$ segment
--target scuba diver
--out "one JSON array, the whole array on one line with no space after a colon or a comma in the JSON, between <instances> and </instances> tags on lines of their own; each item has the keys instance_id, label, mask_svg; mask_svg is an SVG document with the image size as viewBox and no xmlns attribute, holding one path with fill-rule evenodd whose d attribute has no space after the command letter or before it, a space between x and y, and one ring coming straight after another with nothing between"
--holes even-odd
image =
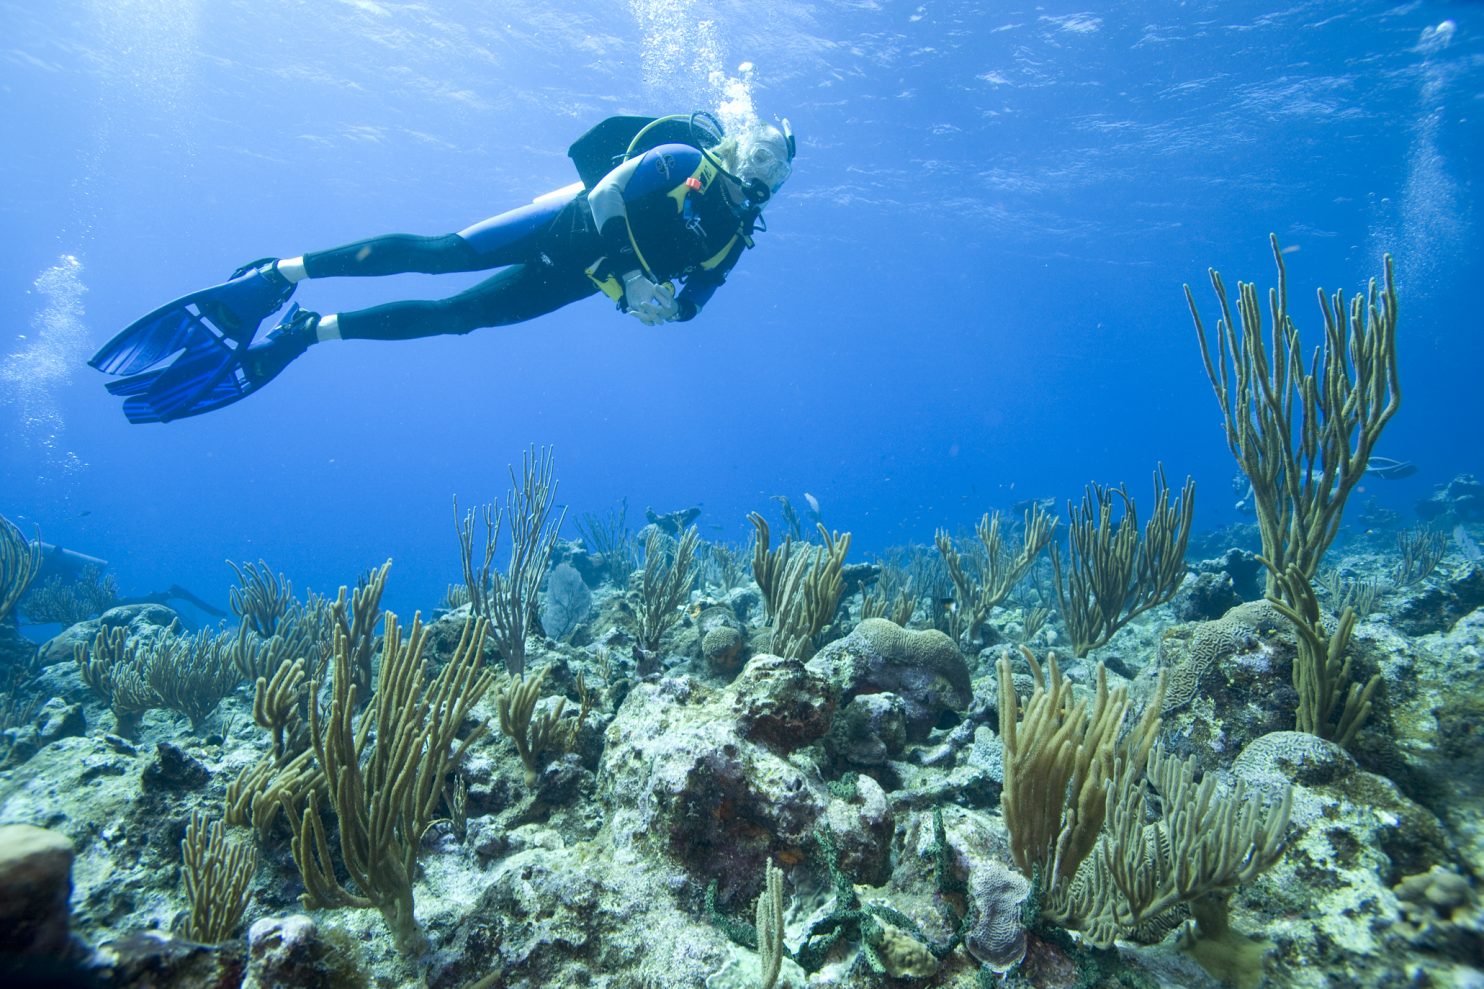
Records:
<instances>
[{"instance_id":1,"label":"scuba diver","mask_svg":"<svg viewBox=\"0 0 1484 989\"><path fill-rule=\"evenodd\" d=\"M1413 462L1372 455L1366 462L1364 474L1372 475L1385 480L1401 480L1414 476L1419 470ZM1231 480L1232 492L1240 496L1234 507L1237 512L1247 515L1256 515L1255 489L1243 471L1238 471ZM1310 473L1310 480L1314 482L1322 482L1322 472L1317 470Z\"/></svg>"},{"instance_id":2,"label":"scuba diver","mask_svg":"<svg viewBox=\"0 0 1484 989\"><path fill-rule=\"evenodd\" d=\"M225 283L182 297L148 314L119 333L88 361L95 369L122 377L106 385L110 393L124 397L124 414L133 423L162 422L198 415L235 403L263 387L313 344L336 339L402 340L524 322L599 292L646 325L694 319L765 224L760 211L789 177L797 145L789 125L756 122L730 137L709 112L660 117L612 116L591 129L568 149L580 181L446 236L386 235L288 259L266 258L243 265ZM351 312L321 314L293 305L262 339L253 340L261 323L283 307L303 279L491 270L502 270L466 291L439 301L402 301Z\"/></svg>"}]
</instances>

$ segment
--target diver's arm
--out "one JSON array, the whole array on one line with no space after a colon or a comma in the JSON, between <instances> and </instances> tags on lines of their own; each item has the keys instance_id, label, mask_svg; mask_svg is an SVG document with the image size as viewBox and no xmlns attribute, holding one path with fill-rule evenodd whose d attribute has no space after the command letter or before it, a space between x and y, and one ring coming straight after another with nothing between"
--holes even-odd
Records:
<instances>
[{"instance_id":1,"label":"diver's arm","mask_svg":"<svg viewBox=\"0 0 1484 989\"><path fill-rule=\"evenodd\" d=\"M588 201L596 225L613 261L619 253L632 254L629 224L624 193L643 160L642 156L628 160L605 175L589 192Z\"/></svg>"},{"instance_id":2,"label":"diver's arm","mask_svg":"<svg viewBox=\"0 0 1484 989\"><path fill-rule=\"evenodd\" d=\"M695 318L716 291L725 281L725 275L719 275L714 271L705 271L694 274L686 279L683 288L675 299L679 311L674 321L685 322Z\"/></svg>"},{"instance_id":3,"label":"diver's arm","mask_svg":"<svg viewBox=\"0 0 1484 989\"><path fill-rule=\"evenodd\" d=\"M625 162L611 171L589 192L588 202L606 254L596 266L608 279L617 281L621 286L620 307L647 325L655 325L676 318L679 310L675 302L673 285L660 283L659 277L649 270L638 250L628 214L627 201L654 191L656 176L652 167L640 175L641 166L650 161L651 153Z\"/></svg>"},{"instance_id":4,"label":"diver's arm","mask_svg":"<svg viewBox=\"0 0 1484 989\"><path fill-rule=\"evenodd\" d=\"M728 274L746 248L739 239L722 263L713 268L697 270L685 278L684 285L675 301L680 312L674 321L684 322L695 318L721 285L725 283Z\"/></svg>"}]
</instances>

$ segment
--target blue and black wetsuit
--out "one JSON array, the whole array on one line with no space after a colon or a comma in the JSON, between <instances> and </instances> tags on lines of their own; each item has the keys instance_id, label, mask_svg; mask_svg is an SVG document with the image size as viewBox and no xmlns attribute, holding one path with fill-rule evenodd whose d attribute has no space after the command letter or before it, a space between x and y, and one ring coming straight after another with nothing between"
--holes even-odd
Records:
<instances>
[{"instance_id":1,"label":"blue and black wetsuit","mask_svg":"<svg viewBox=\"0 0 1484 989\"><path fill-rule=\"evenodd\" d=\"M303 256L307 277L374 276L413 272L436 274L502 268L498 273L463 292L439 301L404 301L338 314L339 335L346 339L408 339L518 323L555 310L601 290L621 306L625 305L617 277L639 268L655 282L681 279L679 320L692 319L720 285L744 249L751 246L752 215L732 206L725 178L695 147L666 143L618 166L592 188L566 197L553 197L494 216L459 232L442 236L386 235Z\"/></svg>"},{"instance_id":2,"label":"blue and black wetsuit","mask_svg":"<svg viewBox=\"0 0 1484 989\"><path fill-rule=\"evenodd\" d=\"M755 213L737 208L732 198L741 194L708 158L689 144L662 144L616 167L594 186L589 195L590 210L607 253L589 272L608 296L622 303L616 277L638 268L655 283L682 279L684 284L676 300L680 309L680 321L693 318L717 290L744 250L751 247Z\"/></svg>"}]
</instances>

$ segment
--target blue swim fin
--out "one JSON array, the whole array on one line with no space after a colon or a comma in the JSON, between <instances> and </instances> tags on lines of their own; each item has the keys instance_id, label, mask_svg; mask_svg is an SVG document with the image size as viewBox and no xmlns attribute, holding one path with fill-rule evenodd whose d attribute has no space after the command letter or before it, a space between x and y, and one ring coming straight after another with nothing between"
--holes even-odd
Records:
<instances>
[{"instance_id":1,"label":"blue swim fin","mask_svg":"<svg viewBox=\"0 0 1484 989\"><path fill-rule=\"evenodd\" d=\"M131 423L166 422L199 415L236 403L267 384L310 345L318 315L307 312L294 303L277 326L260 343L235 346L224 339L204 336L196 338L169 366L122 378L107 385L109 393L126 398L122 409Z\"/></svg>"},{"instance_id":2,"label":"blue swim fin","mask_svg":"<svg viewBox=\"0 0 1484 989\"><path fill-rule=\"evenodd\" d=\"M243 397L239 354L248 347L262 322L285 304L296 287L272 268L271 258L240 268L227 282L182 297L155 310L131 324L101 348L87 363L103 372L126 376L108 385L110 393L126 397L125 413L132 422L167 421L221 407ZM150 370L172 356L173 362L164 369Z\"/></svg>"}]
</instances>

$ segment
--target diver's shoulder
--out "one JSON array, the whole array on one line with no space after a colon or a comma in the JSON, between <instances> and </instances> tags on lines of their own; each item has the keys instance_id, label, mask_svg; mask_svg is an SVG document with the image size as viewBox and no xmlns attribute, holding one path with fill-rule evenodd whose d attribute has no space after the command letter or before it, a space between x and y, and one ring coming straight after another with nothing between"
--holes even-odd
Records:
<instances>
[{"instance_id":1,"label":"diver's shoulder","mask_svg":"<svg viewBox=\"0 0 1484 989\"><path fill-rule=\"evenodd\" d=\"M658 145L646 152L646 157L654 157L665 156L683 161L694 161L699 162L701 155L700 150L693 146L681 143L669 143Z\"/></svg>"}]
</instances>

